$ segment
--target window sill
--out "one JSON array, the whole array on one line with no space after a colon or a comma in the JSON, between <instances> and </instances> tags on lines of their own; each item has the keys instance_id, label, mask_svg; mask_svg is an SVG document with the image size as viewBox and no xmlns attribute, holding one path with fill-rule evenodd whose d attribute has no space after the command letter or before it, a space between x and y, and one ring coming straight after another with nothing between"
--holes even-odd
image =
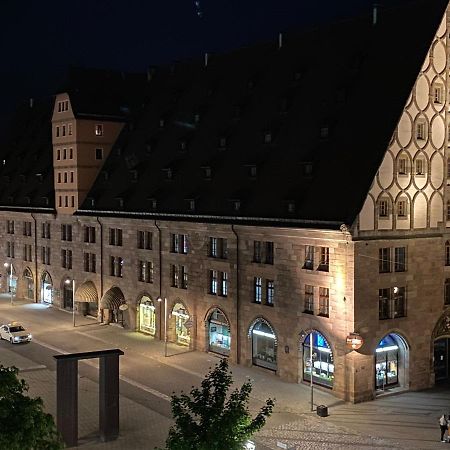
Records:
<instances>
[{"instance_id":1,"label":"window sill","mask_svg":"<svg viewBox=\"0 0 450 450\"><path fill-rule=\"evenodd\" d=\"M305 314L314 315L314 312L309 310L304 310L303 313Z\"/></svg>"},{"instance_id":2,"label":"window sill","mask_svg":"<svg viewBox=\"0 0 450 450\"><path fill-rule=\"evenodd\" d=\"M260 302L253 300L252 303L255 304L261 305L261 302Z\"/></svg>"},{"instance_id":3,"label":"window sill","mask_svg":"<svg viewBox=\"0 0 450 450\"><path fill-rule=\"evenodd\" d=\"M326 314L320 313L316 316L327 318L329 318L329 314Z\"/></svg>"},{"instance_id":4,"label":"window sill","mask_svg":"<svg viewBox=\"0 0 450 450\"><path fill-rule=\"evenodd\" d=\"M329 266L319 265L319 267L315 270L325 272L329 272Z\"/></svg>"},{"instance_id":5,"label":"window sill","mask_svg":"<svg viewBox=\"0 0 450 450\"><path fill-rule=\"evenodd\" d=\"M263 305L270 307L274 307L274 303L266 303Z\"/></svg>"}]
</instances>

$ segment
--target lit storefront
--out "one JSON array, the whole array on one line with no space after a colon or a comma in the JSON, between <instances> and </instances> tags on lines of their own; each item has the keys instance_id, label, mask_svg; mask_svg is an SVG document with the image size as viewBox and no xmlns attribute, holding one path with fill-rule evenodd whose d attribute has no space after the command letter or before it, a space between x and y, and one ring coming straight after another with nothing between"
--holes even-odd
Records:
<instances>
[{"instance_id":1,"label":"lit storefront","mask_svg":"<svg viewBox=\"0 0 450 450\"><path fill-rule=\"evenodd\" d=\"M383 390L387 387L391 387L399 384L398 372L399 368L399 346L397 340L394 335L389 334L380 341L376 349L376 368L375 366L376 389Z\"/></svg>"},{"instance_id":2,"label":"lit storefront","mask_svg":"<svg viewBox=\"0 0 450 450\"><path fill-rule=\"evenodd\" d=\"M44 272L41 283L41 300L42 302L51 304L53 301L53 285L52 280L48 272Z\"/></svg>"},{"instance_id":3,"label":"lit storefront","mask_svg":"<svg viewBox=\"0 0 450 450\"><path fill-rule=\"evenodd\" d=\"M277 369L277 341L276 336L271 326L264 319L259 319L253 326L251 330L252 348L252 361L254 365L267 368L276 371Z\"/></svg>"},{"instance_id":4,"label":"lit storefront","mask_svg":"<svg viewBox=\"0 0 450 450\"><path fill-rule=\"evenodd\" d=\"M156 320L155 307L152 300L146 296L142 296L139 307L139 330L142 332L147 333L154 336L156 332Z\"/></svg>"},{"instance_id":5,"label":"lit storefront","mask_svg":"<svg viewBox=\"0 0 450 450\"><path fill-rule=\"evenodd\" d=\"M29 299L34 299L34 285L33 276L31 270L27 267L24 272L23 276L25 287L25 297Z\"/></svg>"},{"instance_id":6,"label":"lit storefront","mask_svg":"<svg viewBox=\"0 0 450 450\"><path fill-rule=\"evenodd\" d=\"M175 331L176 341L179 344L188 346L190 343L190 335L188 329L186 326L189 320L189 315L183 305L178 303L173 307L172 314L172 320L174 320Z\"/></svg>"},{"instance_id":7,"label":"lit storefront","mask_svg":"<svg viewBox=\"0 0 450 450\"><path fill-rule=\"evenodd\" d=\"M230 328L227 320L223 312L216 308L211 314L209 318L208 324L209 346L209 350L213 352L228 356L230 351L230 344L231 340L230 333Z\"/></svg>"},{"instance_id":8,"label":"lit storefront","mask_svg":"<svg viewBox=\"0 0 450 450\"><path fill-rule=\"evenodd\" d=\"M313 375L313 383L327 387L332 388L334 379L334 368L333 355L330 347L323 335L316 331L314 331L308 335L307 335L303 343L303 380L310 382L311 380L311 371ZM313 343L312 352L312 362L311 359L311 350L310 346L311 334Z\"/></svg>"}]
</instances>

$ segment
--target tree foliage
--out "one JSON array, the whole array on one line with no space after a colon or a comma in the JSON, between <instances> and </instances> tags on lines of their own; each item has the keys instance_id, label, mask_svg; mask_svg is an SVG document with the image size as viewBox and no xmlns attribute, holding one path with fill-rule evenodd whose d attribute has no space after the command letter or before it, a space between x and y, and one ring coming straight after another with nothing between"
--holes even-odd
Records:
<instances>
[{"instance_id":1,"label":"tree foliage","mask_svg":"<svg viewBox=\"0 0 450 450\"><path fill-rule=\"evenodd\" d=\"M24 394L28 391L28 385L24 380L18 378L18 369L15 367L5 367L0 364L0 449L17 450L58 450L63 448L62 442L56 429L53 417L43 411L43 402L40 397L32 398Z\"/></svg>"},{"instance_id":2,"label":"tree foliage","mask_svg":"<svg viewBox=\"0 0 450 450\"><path fill-rule=\"evenodd\" d=\"M274 407L274 400L269 398L256 416L252 418L248 408L249 397L252 390L252 386L250 381L245 382L240 389L236 389L229 394L229 389L233 382L227 359L223 358L206 376L201 384L201 388L193 388L189 394L173 395L171 401L172 413L176 423L171 427L166 443L166 449L171 450L242 450L244 442L253 434L264 426Z\"/></svg>"}]
</instances>

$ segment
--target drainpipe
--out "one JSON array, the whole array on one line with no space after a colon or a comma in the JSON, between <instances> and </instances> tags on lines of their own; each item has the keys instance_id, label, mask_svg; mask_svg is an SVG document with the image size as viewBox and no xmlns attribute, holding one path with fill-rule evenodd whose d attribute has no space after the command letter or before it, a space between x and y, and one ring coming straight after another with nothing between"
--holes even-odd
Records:
<instances>
[{"instance_id":1,"label":"drainpipe","mask_svg":"<svg viewBox=\"0 0 450 450\"><path fill-rule=\"evenodd\" d=\"M103 227L98 217L96 219L100 226L100 302L103 296Z\"/></svg>"},{"instance_id":2,"label":"drainpipe","mask_svg":"<svg viewBox=\"0 0 450 450\"><path fill-rule=\"evenodd\" d=\"M33 213L31 213L31 217L33 218L34 222L34 246L35 252L34 250L35 271L35 283L34 288L35 303L38 303L38 272L37 251L37 221Z\"/></svg>"},{"instance_id":3,"label":"drainpipe","mask_svg":"<svg viewBox=\"0 0 450 450\"><path fill-rule=\"evenodd\" d=\"M236 238L236 331L237 329L236 336L236 342L237 348L236 346L237 353L236 351L237 364L240 364L241 357L240 334L239 320L240 314L240 305L239 288L240 284L239 277L239 239L238 235L235 230L234 225L232 223L231 228Z\"/></svg>"},{"instance_id":4,"label":"drainpipe","mask_svg":"<svg viewBox=\"0 0 450 450\"><path fill-rule=\"evenodd\" d=\"M159 325L159 338L161 341L162 337L162 313L161 315L162 302L164 301L166 309L167 307L167 299L165 302L162 297L162 241L161 230L156 220L155 219L154 224L158 231L158 239L159 245L158 243L159 259L159 297L161 300L160 304ZM167 321L167 317L165 317L165 321Z\"/></svg>"}]
</instances>

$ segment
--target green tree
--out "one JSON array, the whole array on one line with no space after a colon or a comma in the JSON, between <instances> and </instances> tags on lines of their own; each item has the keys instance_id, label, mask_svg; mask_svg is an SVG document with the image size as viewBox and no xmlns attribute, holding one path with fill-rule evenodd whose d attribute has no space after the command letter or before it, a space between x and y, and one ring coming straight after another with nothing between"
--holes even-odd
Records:
<instances>
[{"instance_id":1,"label":"green tree","mask_svg":"<svg viewBox=\"0 0 450 450\"><path fill-rule=\"evenodd\" d=\"M56 429L53 417L43 411L43 402L41 398L31 398L24 394L28 391L28 385L24 380L18 378L18 369L15 367L5 367L0 364L0 449L17 450L58 450L63 448L63 444Z\"/></svg>"},{"instance_id":2,"label":"green tree","mask_svg":"<svg viewBox=\"0 0 450 450\"><path fill-rule=\"evenodd\" d=\"M245 382L240 389L236 389L228 395L229 389L233 382L232 376L228 369L228 361L224 357L206 376L201 385L201 389L193 388L189 395L184 394L172 396L171 405L175 424L170 428L165 448L169 450L242 450L245 441L253 434L264 426L274 407L274 400L269 398L259 412L253 419L248 409L249 396L252 390L252 386L250 381Z\"/></svg>"}]
</instances>

